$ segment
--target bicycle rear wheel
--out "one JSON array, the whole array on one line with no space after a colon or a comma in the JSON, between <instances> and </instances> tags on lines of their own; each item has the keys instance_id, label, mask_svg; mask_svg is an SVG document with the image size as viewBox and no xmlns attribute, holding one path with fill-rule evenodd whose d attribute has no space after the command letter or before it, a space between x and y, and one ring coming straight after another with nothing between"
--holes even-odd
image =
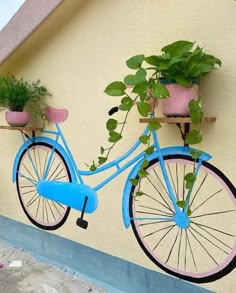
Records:
<instances>
[{"instance_id":1,"label":"bicycle rear wheel","mask_svg":"<svg viewBox=\"0 0 236 293\"><path fill-rule=\"evenodd\" d=\"M55 230L62 226L66 220L70 212L70 208L55 201L50 200L43 197L37 193L36 186L37 182L42 179L45 172L48 161L52 152L53 147L46 143L33 143L25 149L20 158L17 168L17 173L16 182L19 199L24 212L30 221L39 228L47 230ZM51 162L46 179L44 180L58 180L67 182L71 182L71 177L69 169L63 157L57 149L55 149L51 158Z\"/></svg>"},{"instance_id":2,"label":"bicycle rear wheel","mask_svg":"<svg viewBox=\"0 0 236 293\"><path fill-rule=\"evenodd\" d=\"M135 199L135 193L138 187L133 187L130 196L130 214L132 227L135 235L141 247L148 257L158 266L165 271L175 276L189 281L198 283L214 281L224 276L235 268L236 260L236 233L235 229L236 217L236 193L235 188L222 172L207 162L203 162L196 180L190 200L190 208L192 212L190 219L190 225L185 229L180 228L172 218L174 214L174 209L167 192L159 163L157 159L150 162L147 168L149 175L141 180L140 190L145 193L141 196ZM176 201L186 200L187 191L185 187L184 176L193 170L194 162L191 157L182 155L171 155L163 157L171 184L176 196ZM167 220L161 220L160 217L166 218Z\"/></svg>"}]
</instances>

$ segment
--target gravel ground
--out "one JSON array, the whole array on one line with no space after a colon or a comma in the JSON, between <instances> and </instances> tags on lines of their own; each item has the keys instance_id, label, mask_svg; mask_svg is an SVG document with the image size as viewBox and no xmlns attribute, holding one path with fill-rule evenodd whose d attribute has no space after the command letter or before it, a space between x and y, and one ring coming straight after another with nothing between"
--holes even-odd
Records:
<instances>
[{"instance_id":1,"label":"gravel ground","mask_svg":"<svg viewBox=\"0 0 236 293\"><path fill-rule=\"evenodd\" d=\"M37 259L22 249L11 247L5 244L0 243L0 264L4 264L0 271L0 293L17 293L21 292L28 293L88 293L86 292L95 293L103 293L108 292L103 289L96 288L94 285L82 280L74 274L67 273L65 267L57 268L57 267L43 262Z\"/></svg>"}]
</instances>

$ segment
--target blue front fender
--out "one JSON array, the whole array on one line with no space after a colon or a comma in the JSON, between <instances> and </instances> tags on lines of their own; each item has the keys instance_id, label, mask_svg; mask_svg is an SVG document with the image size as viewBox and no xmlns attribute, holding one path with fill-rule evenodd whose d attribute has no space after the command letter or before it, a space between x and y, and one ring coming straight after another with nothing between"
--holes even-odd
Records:
<instances>
[{"instance_id":1,"label":"blue front fender","mask_svg":"<svg viewBox=\"0 0 236 293\"><path fill-rule=\"evenodd\" d=\"M12 176L12 181L15 182L16 180L17 173L17 169L19 162L20 159L24 151L33 143L45 143L55 147L55 148L63 157L69 169L71 176L72 182L77 182L77 177L74 169L70 159L69 159L68 155L62 146L51 139L46 137L40 137L40 136L28 140L24 143L22 145L18 151L14 161Z\"/></svg>"},{"instance_id":2,"label":"blue front fender","mask_svg":"<svg viewBox=\"0 0 236 293\"><path fill-rule=\"evenodd\" d=\"M122 207L122 211L123 221L126 228L130 227L130 222L129 203L130 194L132 187L132 185L129 180L130 178L134 178L136 176L142 162L142 158L133 168L127 178L125 185L123 194ZM177 147L169 147L161 149L161 152L162 156L171 155L190 155L189 151L189 147L179 146L175 146ZM212 158L212 156L204 152L203 152L200 158L201 160L206 161L207 161ZM157 158L157 153L154 153L146 158L149 162L150 161L154 159Z\"/></svg>"}]
</instances>

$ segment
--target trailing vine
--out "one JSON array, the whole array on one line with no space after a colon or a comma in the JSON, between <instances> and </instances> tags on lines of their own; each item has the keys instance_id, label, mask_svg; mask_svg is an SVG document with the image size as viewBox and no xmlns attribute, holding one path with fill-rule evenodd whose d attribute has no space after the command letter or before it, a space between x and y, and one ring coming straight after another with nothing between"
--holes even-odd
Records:
<instances>
[{"instance_id":1,"label":"trailing vine","mask_svg":"<svg viewBox=\"0 0 236 293\"><path fill-rule=\"evenodd\" d=\"M155 118L155 111L151 104L156 104L158 100L164 99L169 97L169 93L162 80L164 78L170 81L174 81L185 87L190 87L215 68L215 64L221 66L221 61L212 55L204 53L202 48L198 46L193 50L194 43L187 41L178 41L162 48L162 55L154 55L146 57L142 54L134 56L127 60L126 64L130 70L135 70L135 74L130 74L124 77L123 81L115 81L109 84L105 89L105 93L110 96L117 96L121 98L120 104L117 110L126 112L125 116L123 121L119 122L115 119L109 118L106 123L106 128L108 132L108 141L112 145L106 148L100 147L100 154L97 160L93 160L89 170L94 171L108 160L109 155L114 147L123 138L123 131L127 121L128 116L132 108L136 108L141 117L148 117L151 111L152 114L147 126L148 133L139 137L140 142L144 145L144 155L142 163L138 171L139 179L135 178L130 179L131 185L138 185L138 190L135 195L140 197L143 193L140 189L140 180L148 175L146 169L149 163L146 157L154 152L154 148L151 142L151 133L160 129L161 125ZM203 114L201 99L189 101L189 113L192 123L196 125L195 129L191 130L185 138L185 143L189 145L199 144L202 140L201 126ZM185 175L185 186L189 191L189 195L196 179L195 174L195 165L194 163L193 171ZM203 151L190 148L190 154L196 163ZM187 207L188 195L185 201L176 203L182 208Z\"/></svg>"}]
</instances>

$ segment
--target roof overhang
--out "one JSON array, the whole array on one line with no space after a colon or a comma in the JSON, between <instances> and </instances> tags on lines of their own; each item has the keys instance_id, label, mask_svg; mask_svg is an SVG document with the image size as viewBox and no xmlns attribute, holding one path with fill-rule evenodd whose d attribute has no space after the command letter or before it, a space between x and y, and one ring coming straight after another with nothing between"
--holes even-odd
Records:
<instances>
[{"instance_id":1,"label":"roof overhang","mask_svg":"<svg viewBox=\"0 0 236 293\"><path fill-rule=\"evenodd\" d=\"M64 0L26 0L25 2L7 24L0 32L0 64L2 64L37 28L61 3Z\"/></svg>"}]
</instances>

